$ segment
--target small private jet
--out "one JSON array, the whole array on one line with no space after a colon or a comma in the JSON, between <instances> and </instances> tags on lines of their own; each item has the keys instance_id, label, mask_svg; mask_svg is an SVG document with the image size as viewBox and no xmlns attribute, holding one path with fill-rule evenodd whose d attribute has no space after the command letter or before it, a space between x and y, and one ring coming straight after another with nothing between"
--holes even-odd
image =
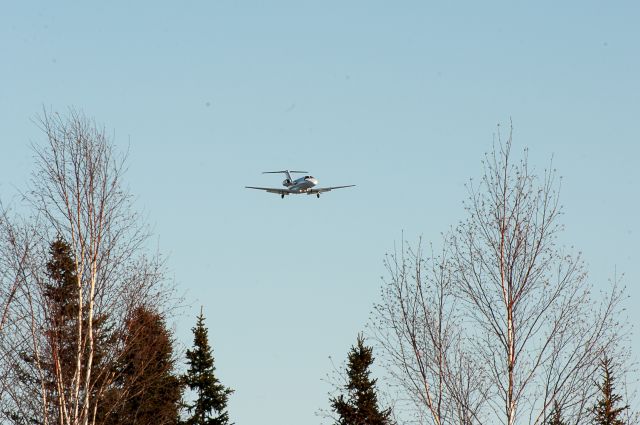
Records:
<instances>
[{"instance_id":1,"label":"small private jet","mask_svg":"<svg viewBox=\"0 0 640 425\"><path fill-rule=\"evenodd\" d=\"M271 193L279 194L283 199L285 195L296 194L304 194L311 195L315 194L319 198L321 193L328 192L334 189L352 187L356 185L337 186L333 187L315 188L319 181L313 176L309 175L293 180L291 174L294 173L309 173L306 171L295 171L283 170L281 171L273 171L263 172L263 174L272 174L277 173L286 175L286 179L281 183L286 189L260 187L246 186L246 188L262 190Z\"/></svg>"}]
</instances>

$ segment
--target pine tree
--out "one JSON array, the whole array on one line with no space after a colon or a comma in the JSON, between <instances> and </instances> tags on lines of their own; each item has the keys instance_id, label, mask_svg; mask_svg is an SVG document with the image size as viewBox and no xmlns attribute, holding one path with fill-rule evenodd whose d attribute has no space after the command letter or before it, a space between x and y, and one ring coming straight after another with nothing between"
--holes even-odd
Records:
<instances>
[{"instance_id":1,"label":"pine tree","mask_svg":"<svg viewBox=\"0 0 640 425\"><path fill-rule=\"evenodd\" d=\"M179 406L181 395L180 378L174 374L173 340L171 333L167 328L164 320L160 314L148 307L143 306L135 309L127 321L126 332L123 337L124 353L117 367L118 371L114 387L109 391L99 409L98 422L107 425L125 424L136 425L174 425L178 423Z\"/></svg>"},{"instance_id":2,"label":"pine tree","mask_svg":"<svg viewBox=\"0 0 640 425\"><path fill-rule=\"evenodd\" d=\"M563 420L562 415L562 409L560 404L556 401L554 401L554 406L549 419L547 423L547 425L568 425L568 423Z\"/></svg>"},{"instance_id":3,"label":"pine tree","mask_svg":"<svg viewBox=\"0 0 640 425\"><path fill-rule=\"evenodd\" d=\"M629 405L619 406L622 401L622 396L615 393L615 379L613 375L613 370L614 366L611 359L605 355L600 363L602 383L596 383L600 392L600 398L593 408L594 418L594 423L598 425L624 425L625 423L622 418L623 412L629 409Z\"/></svg>"},{"instance_id":4,"label":"pine tree","mask_svg":"<svg viewBox=\"0 0 640 425\"><path fill-rule=\"evenodd\" d=\"M214 358L208 340L208 331L204 323L205 319L201 310L200 314L197 319L197 324L192 330L194 337L193 349L186 351L188 370L183 377L183 382L189 389L195 392L196 399L190 404L185 404L189 415L184 425L229 425L229 414L225 411L229 395L234 391L229 388L224 387L215 376Z\"/></svg>"},{"instance_id":5,"label":"pine tree","mask_svg":"<svg viewBox=\"0 0 640 425\"><path fill-rule=\"evenodd\" d=\"M360 334L357 339L357 345L352 347L348 357L347 377L349 381L344 387L348 394L346 398L343 394L330 399L332 408L339 418L335 424L339 425L389 425L393 423L391 417L391 409L380 411L377 400L376 379L371 379L369 368L373 362L372 348L364 345L364 337Z\"/></svg>"}]
</instances>

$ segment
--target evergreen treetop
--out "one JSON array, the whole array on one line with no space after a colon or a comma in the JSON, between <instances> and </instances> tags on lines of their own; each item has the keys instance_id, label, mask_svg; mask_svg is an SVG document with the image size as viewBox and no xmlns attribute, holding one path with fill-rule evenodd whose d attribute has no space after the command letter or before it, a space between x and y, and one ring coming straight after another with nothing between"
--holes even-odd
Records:
<instances>
[{"instance_id":1,"label":"evergreen treetop","mask_svg":"<svg viewBox=\"0 0 640 425\"><path fill-rule=\"evenodd\" d=\"M72 247L59 235L49 246L49 256L45 266L46 281L44 283L43 297L45 313L41 327L44 345L38 356L33 352L26 351L20 353L21 363L15 365L20 381L32 391L34 397L46 399L46 406L33 412L13 412L8 415L16 423L24 422L33 424L52 423L62 423L60 407L61 400L70 400L73 389L73 381L78 374L84 378L88 366L86 361L78 362L79 332L82 328L81 340L85 354L82 360L86 359L89 349L86 343L88 330L88 311L85 307L81 312L79 299L83 294L78 285L78 275ZM105 352L110 350L115 342L105 314L94 314L93 321L94 350L91 368L95 378L94 382L100 383L110 365L105 358ZM92 390L92 396L97 397L97 393Z\"/></svg>"},{"instance_id":2,"label":"evergreen treetop","mask_svg":"<svg viewBox=\"0 0 640 425\"><path fill-rule=\"evenodd\" d=\"M624 425L625 421L622 418L624 412L629 409L629 405L619 406L623 399L621 395L615 393L615 378L613 375L613 370L614 366L611 358L605 355L600 363L601 375L602 383L596 383L600 392L600 397L593 408L594 418L594 423L598 425Z\"/></svg>"},{"instance_id":3,"label":"evergreen treetop","mask_svg":"<svg viewBox=\"0 0 640 425\"><path fill-rule=\"evenodd\" d=\"M548 421L546 425L568 425L568 423L563 420L562 415L562 410L561 405L557 402L559 401L554 401L554 406Z\"/></svg>"},{"instance_id":4,"label":"evergreen treetop","mask_svg":"<svg viewBox=\"0 0 640 425\"><path fill-rule=\"evenodd\" d=\"M357 340L357 345L352 347L348 356L347 375L348 381L344 388L347 392L347 396L341 395L330 399L332 408L338 416L336 425L389 425L393 424L391 417L391 408L381 411L378 406L376 384L377 380L370 378L370 367L374 360L372 348L365 346L363 336L359 334Z\"/></svg>"},{"instance_id":5,"label":"evergreen treetop","mask_svg":"<svg viewBox=\"0 0 640 425\"><path fill-rule=\"evenodd\" d=\"M117 375L114 386L109 390L103 399L98 410L97 422L106 425L126 424L133 425L178 425L180 401L182 389L179 376L174 373L173 337L161 313L148 306L139 306L133 310L126 323L126 331L122 336L123 352L117 367Z\"/></svg>"},{"instance_id":6,"label":"evergreen treetop","mask_svg":"<svg viewBox=\"0 0 640 425\"><path fill-rule=\"evenodd\" d=\"M185 403L189 416L184 425L229 425L228 412L225 411L228 399L233 390L222 385L215 375L214 359L208 339L208 331L204 323L205 319L201 310L196 325L192 330L194 337L193 349L186 351L187 363L189 367L183 378L184 384L191 390L195 392L196 399L191 404Z\"/></svg>"}]
</instances>

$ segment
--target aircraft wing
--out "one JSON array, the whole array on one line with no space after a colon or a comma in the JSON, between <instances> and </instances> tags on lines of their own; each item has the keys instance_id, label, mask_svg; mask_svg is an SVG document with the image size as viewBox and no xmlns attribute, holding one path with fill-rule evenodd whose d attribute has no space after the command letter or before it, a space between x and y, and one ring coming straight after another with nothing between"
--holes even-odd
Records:
<instances>
[{"instance_id":1,"label":"aircraft wing","mask_svg":"<svg viewBox=\"0 0 640 425\"><path fill-rule=\"evenodd\" d=\"M280 194L280 195L293 193L291 191L287 189L273 188L257 187L245 186L245 188L255 189L259 190L263 190L270 193Z\"/></svg>"},{"instance_id":2,"label":"aircraft wing","mask_svg":"<svg viewBox=\"0 0 640 425\"><path fill-rule=\"evenodd\" d=\"M307 191L306 193L311 194L317 194L331 191L331 190L343 188L353 187L356 185L343 185L345 186L340 186L321 188L313 188Z\"/></svg>"}]
</instances>

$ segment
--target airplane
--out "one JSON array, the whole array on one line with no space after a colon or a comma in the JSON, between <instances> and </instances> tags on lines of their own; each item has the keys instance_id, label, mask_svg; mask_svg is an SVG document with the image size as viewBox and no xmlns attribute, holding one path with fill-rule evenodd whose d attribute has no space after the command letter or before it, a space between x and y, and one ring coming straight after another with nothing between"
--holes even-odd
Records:
<instances>
[{"instance_id":1,"label":"airplane","mask_svg":"<svg viewBox=\"0 0 640 425\"><path fill-rule=\"evenodd\" d=\"M263 172L263 174L273 174L278 173L285 174L286 178L282 184L286 189L272 188L245 186L245 188L263 190L270 193L280 194L283 199L285 195L296 194L305 194L310 195L315 194L319 198L321 193L327 192L335 189L351 187L356 185L350 185L330 187L320 188L315 188L319 181L313 176L309 175L293 180L291 174L294 173L309 173L306 171L295 171L283 170L281 171L271 171Z\"/></svg>"}]
</instances>

